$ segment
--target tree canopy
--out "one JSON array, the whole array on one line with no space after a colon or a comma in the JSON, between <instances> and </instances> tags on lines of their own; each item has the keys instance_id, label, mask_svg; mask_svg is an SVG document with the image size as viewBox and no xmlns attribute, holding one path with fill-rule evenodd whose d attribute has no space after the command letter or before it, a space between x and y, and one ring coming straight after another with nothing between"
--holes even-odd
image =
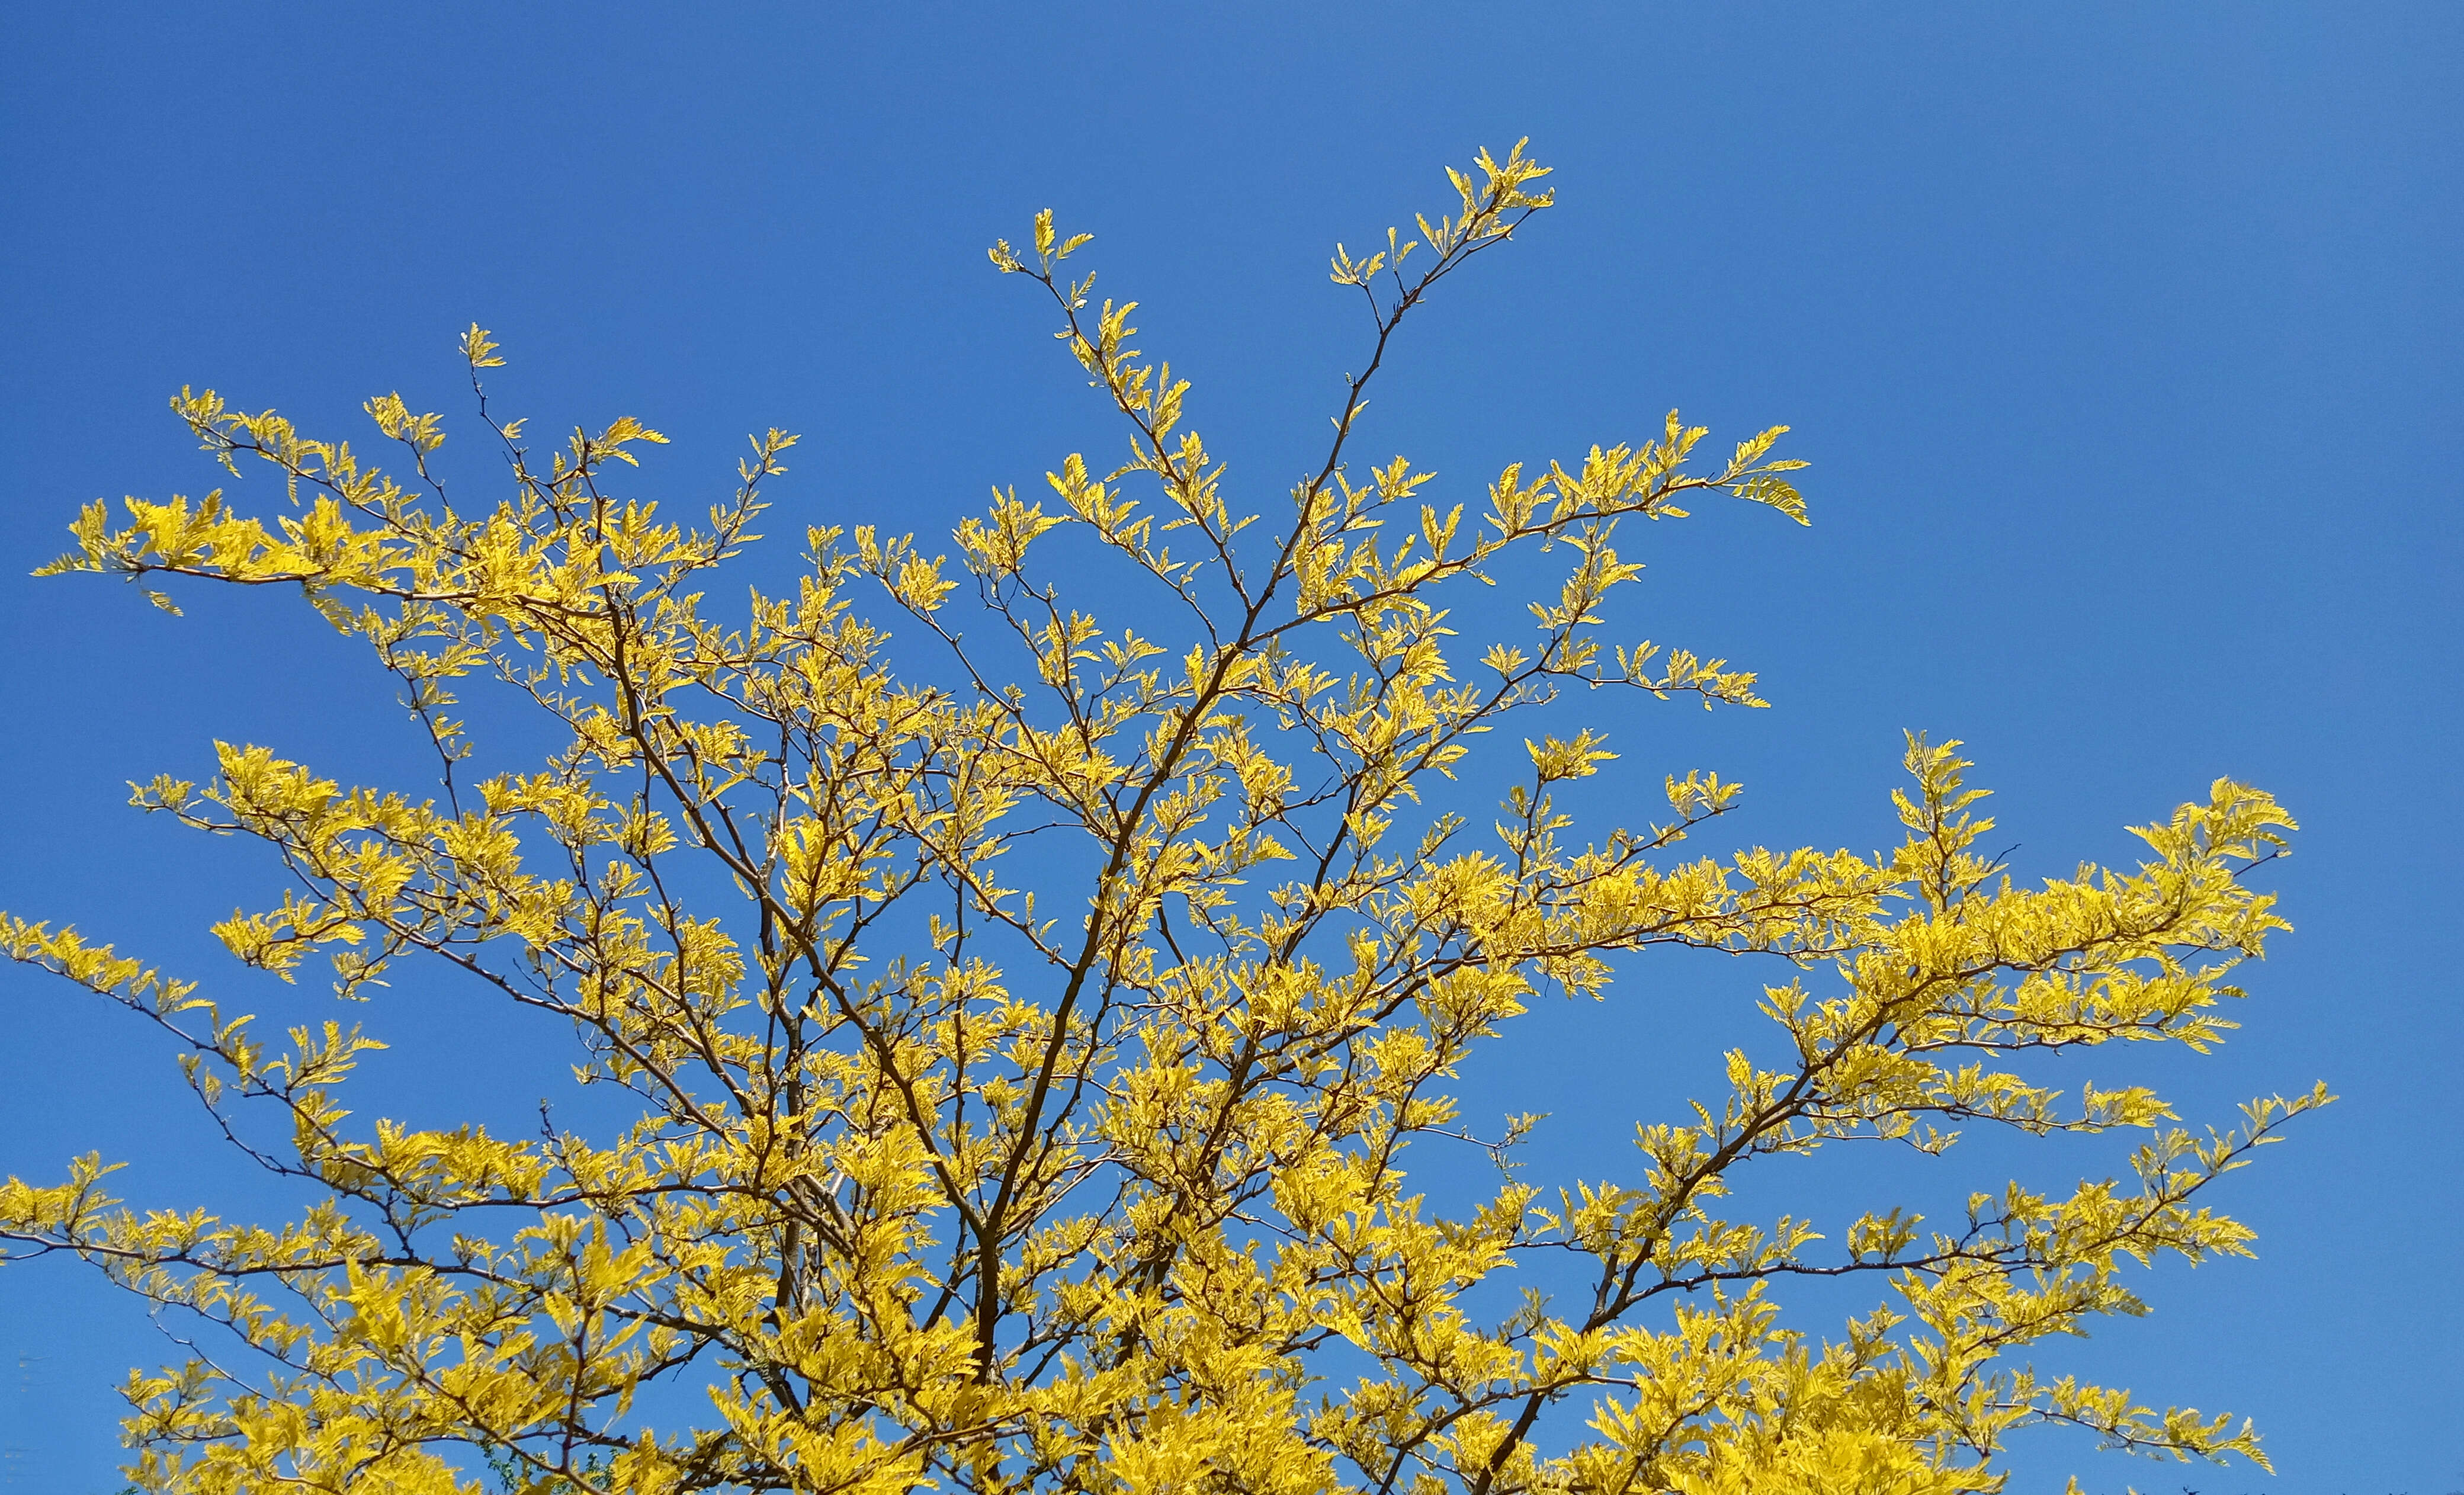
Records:
<instances>
[{"instance_id":1,"label":"tree canopy","mask_svg":"<svg viewBox=\"0 0 2464 1495\"><path fill-rule=\"evenodd\" d=\"M871 525L810 527L794 589L715 608L715 574L753 541L795 437L755 438L735 494L692 524L630 490L655 430L628 417L540 449L486 403L497 345L475 325L464 339L478 424L511 468L498 498L448 499L441 420L388 393L366 403L395 469L205 390L172 407L222 465L271 464L288 501L259 517L216 494L85 509L55 572L286 585L391 672L440 769L435 787L347 786L261 746L217 743L213 776L138 786L140 807L269 848L289 890L214 929L234 957L289 980L315 962L368 1015L264 1037L204 985L68 929L0 914L0 946L160 1025L221 1135L304 1201L272 1224L115 1200L100 1155L0 1190L7 1259L70 1253L227 1340L127 1383L136 1484L155 1490L1238 1492L1434 1494L1991 1491L2012 1432L2056 1421L2156 1454L2260 1457L2252 1429L2035 1368L2031 1347L2141 1305L2126 1264L2247 1254L2251 1235L2201 1194L2324 1092L2254 1101L2232 1131L2190 1130L2147 1088L2047 1085L2046 1061L2118 1040L2212 1048L2235 967L2285 925L2246 874L2284 851L2291 820L2267 793L2227 780L2138 828L2145 860L2022 885L1993 858L1958 743L1910 737L1894 846L1679 854L1740 792L1710 772L1666 776L1650 817L1592 814L1569 786L1624 770L1583 704L1603 690L1759 708L1752 672L1612 630L1620 529L1727 496L1807 519L1774 426L1714 456L1674 411L1649 438L1501 472L1480 504L1441 497L1428 472L1355 454L1365 393L1435 288L1551 205L1521 147L1450 175L1453 202L1331 271L1375 324L1322 462L1274 503L1240 495L1188 419L1190 383L1133 347L1133 301L1103 299L1048 211L992 265L1032 287L1130 441L1116 469L1069 453L1031 497L1003 489L942 548ZM1447 1092L1539 996L1614 1000L1617 976L1661 945L1751 956L1773 1043L1727 1054L1724 1091L1648 1099L1622 1172L1538 1182L1515 1159L1535 1117L1484 1132ZM630 1093L630 1126L515 1135L357 1118L344 1102L398 970L475 985L574 1033L583 1081ZM1882 1198L1848 1220L1729 1218L1722 1200L1754 1161L1873 1138L1937 1154L1973 1128L2115 1136L2114 1176L2048 1191L2014 1181L1944 1220ZM494 762L462 715L473 690L544 715L562 746L530 764ZM1871 1283L1870 1310L1828 1328L1785 1317L1780 1295L1812 1279ZM1404 1164L1443 1155L1489 1181L1457 1209Z\"/></svg>"}]
</instances>

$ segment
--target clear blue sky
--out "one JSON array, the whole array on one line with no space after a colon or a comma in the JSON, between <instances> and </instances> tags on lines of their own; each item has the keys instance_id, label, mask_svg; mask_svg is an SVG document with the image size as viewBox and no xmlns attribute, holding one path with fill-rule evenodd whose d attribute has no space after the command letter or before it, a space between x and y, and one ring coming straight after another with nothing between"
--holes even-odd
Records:
<instances>
[{"instance_id":1,"label":"clear blue sky","mask_svg":"<svg viewBox=\"0 0 2464 1495\"><path fill-rule=\"evenodd\" d=\"M1966 737L2028 873L2130 854L2121 831L2231 773L2274 789L2307 827L2279 882L2297 931L2251 978L2245 1031L2213 1061L2161 1067L2194 1120L2322 1076L2346 1098L2229 1184L2226 1204L2261 1230L2260 1260L2147 1278L2154 1314L2042 1357L2171 1399L2259 1417L2280 1472L2154 1469L2042 1439L2018 1460L2035 1484L2326 1494L2464 1490L2464 1169L2456 998L2458 332L2464 11L2453 6L1489 7L15 7L0 69L9 358L0 375L0 643L7 660L0 908L77 922L242 992L202 926L274 886L263 863L124 811L124 780L198 771L215 736L269 742L339 774L414 780L385 684L275 597L206 597L174 621L116 585L27 580L81 501L216 485L162 402L185 383L353 431L360 399L390 389L458 417L453 334L477 319L508 345L503 402L550 425L633 412L675 437L645 485L687 501L721 486L744 432L775 425L807 434L777 532L819 515L940 534L985 492L1113 441L1018 285L991 275L981 248L1046 205L1093 232L1107 288L1143 300L1146 342L1196 379L1195 417L1240 479L1279 495L1360 357L1358 312L1324 280L1324 254L1442 199L1439 165L1529 135L1563 204L1411 325L1367 440L1473 487L1504 464L1644 435L1672 403L1726 434L1793 423L1815 528L1742 512L1652 532L1645 630L1760 668L1772 712L1641 715L1617 742L1643 781L1698 763L1748 781L1742 840L1880 845L1902 727ZM147 1203L249 1203L251 1186L177 1135L194 1117L167 1052L133 1024L15 969L0 973L0 1170L47 1178L84 1149L134 1160L122 1191ZM66 1263L0 1275L0 1480L66 1495L114 1488L116 1376L169 1352L138 1309ZM1482 1097L1549 1089L1564 1155L1675 1099L1636 1086L1631 1057L1704 1026L1648 1005L1549 1014ZM370 1020L428 1060L379 1078L405 1110L527 1103L538 1091L461 1033L451 1005L407 995Z\"/></svg>"}]
</instances>

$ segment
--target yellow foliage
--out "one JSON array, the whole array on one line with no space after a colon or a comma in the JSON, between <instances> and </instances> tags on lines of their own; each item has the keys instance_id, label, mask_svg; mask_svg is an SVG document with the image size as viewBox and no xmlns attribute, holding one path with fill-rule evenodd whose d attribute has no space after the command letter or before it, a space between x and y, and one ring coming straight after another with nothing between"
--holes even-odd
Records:
<instances>
[{"instance_id":1,"label":"yellow foliage","mask_svg":"<svg viewBox=\"0 0 2464 1495\"><path fill-rule=\"evenodd\" d=\"M213 779L140 786L139 806L270 846L298 886L215 927L233 956L288 979L321 957L341 997L368 998L396 961L423 959L581 1034L581 1075L638 1096L640 1122L612 1136L418 1130L342 1108L363 1030L323 1022L271 1044L202 989L66 930L0 914L0 948L161 1024L214 1117L255 1107L288 1118L289 1146L249 1155L304 1192L297 1219L273 1226L118 1203L99 1156L0 1190L7 1255L77 1254L151 1303L192 1310L238 1344L128 1384L136 1483L155 1491L473 1491L625 1490L1265 1492L1933 1495L2001 1488L1994 1457L2018 1426L2059 1421L2158 1454L2258 1456L2249 1428L2034 1372L2027 1347L2140 1307L2123 1264L2247 1254L2251 1236L2202 1194L2323 1092L2254 1102L2234 1132L2193 1133L2148 1089L2047 1087L2037 1060L2120 1040L2213 1046L2234 967L2285 925L2246 874L2282 850L2291 821L2265 793L2227 780L2140 831L2149 859L2023 887L1976 848L1989 827L1954 743L1910 738L1896 846L1677 857L1674 846L1737 803L1738 786L1699 771L1666 779L1664 824L1594 822L1564 786L1629 772L1595 723L1543 727L1560 693L1604 688L1755 707L1754 675L1680 648L1602 642L1614 591L1639 576L1616 532L1717 492L1807 517L1771 427L1697 471L1698 426L1503 472L1469 513L1405 459L1353 465L1355 421L1396 330L1447 276L1551 204L1522 148L1451 174L1456 202L1331 273L1375 319L1323 464L1279 505L1248 505L1190 424L1192 385L1132 346L1133 301L1097 300L1047 212L993 264L1043 288L1067 348L1126 424L1129 460L1102 477L1075 452L1048 474L1056 510L1000 489L946 554L870 527L808 531L809 571L729 622L704 611L710 575L747 543L794 437L756 437L736 495L690 525L609 486L660 435L627 417L539 453L484 412L513 470L506 497L458 510L430 470L445 426L388 392L365 406L404 474L205 391L172 402L209 454L282 473L288 510L246 517L219 494L84 512L55 572L297 584L327 624L368 644L438 755L441 798L344 785L262 747L221 744ZM1771 1044L1728 1054L1724 1091L1642 1120L1632 1168L1544 1190L1510 1168L1533 1116L1476 1138L1446 1095L1465 1064L1540 993L1601 999L1639 951L1661 944L1763 957ZM2127 1168L2062 1193L2012 1183L1934 1222L1888 1200L1829 1226L1721 1214L1740 1169L1859 1137L1943 1153L1970 1126L2125 1137ZM477 682L548 715L565 742L546 762L478 776L455 693ZM1510 1166L1485 1200L1450 1213L1406 1184L1405 1150L1467 1143ZM1779 1289L1810 1277L1870 1280L1882 1301L1834 1334L1782 1323ZM1530 724L1488 827L1442 805L1508 717ZM1468 607L1478 582L1529 590L1527 609ZM644 1400L669 1384L707 1396L697 1420ZM473 376L504 362L476 326L462 341ZM1128 589L1077 584L1109 558Z\"/></svg>"}]
</instances>

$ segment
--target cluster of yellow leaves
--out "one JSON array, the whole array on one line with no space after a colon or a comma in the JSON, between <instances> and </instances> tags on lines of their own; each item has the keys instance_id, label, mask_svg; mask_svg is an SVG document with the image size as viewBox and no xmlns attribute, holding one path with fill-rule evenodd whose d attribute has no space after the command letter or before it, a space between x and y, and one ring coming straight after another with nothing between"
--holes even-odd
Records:
<instances>
[{"instance_id":1,"label":"cluster of yellow leaves","mask_svg":"<svg viewBox=\"0 0 2464 1495\"><path fill-rule=\"evenodd\" d=\"M2232 969L2283 924L2245 879L2292 824L2267 795L2228 781L2143 831L2147 861L2022 888L1986 859L1956 744L1910 740L1898 846L1677 859L1670 849L1738 797L1712 774L1667 779L1664 824L1583 828L1563 791L1617 762L1597 730L1530 734L1489 833L1424 802L1490 732L1580 686L1756 706L1752 674L1657 643L1603 644L1609 594L1638 577L1615 532L1715 490L1805 518L1771 429L1696 472L1702 430L1670 414L1655 438L1498 476L1480 517L1424 500L1433 473L1346 460L1364 387L1430 288L1550 203L1522 149L1452 174L1458 204L1333 277L1365 297L1377 338L1322 465L1271 515L1237 505L1188 417L1188 382L1139 359L1130 312L1059 268L1088 242L1037 218L1030 255L999 244L992 261L1049 293L1066 345L1131 429L1130 459L1102 478L1076 453L1049 476L1057 510L1001 490L946 556L871 528L815 530L794 596L753 595L741 624L704 614L704 576L747 541L792 437L757 438L735 496L690 528L607 485L657 433L627 418L538 458L501 423L513 492L480 513L456 509L430 468L444 427L388 394L366 407L409 478L204 392L173 402L209 453L279 471L292 510L268 524L211 496L85 511L57 571L297 585L331 626L367 641L437 751L441 799L343 786L262 747L223 745L210 782L156 780L139 805L271 846L301 890L216 928L233 956L289 980L315 955L352 998L414 957L573 1026L586 1079L633 1091L641 1119L612 1138L357 1124L337 1098L371 1037L327 1022L270 1045L196 986L51 926L0 914L5 952L130 1008L185 1045L187 1077L233 1144L309 1198L286 1226L121 1207L92 1156L57 1183L0 1186L7 1255L77 1254L142 1296L217 1324L243 1348L129 1382L138 1484L154 1490L473 1491L483 1462L508 1490L981 1491L1944 1495L2001 1488L1992 1457L2021 1423L2063 1421L2153 1452L2257 1455L2250 1430L2035 1373L2013 1352L2138 1305L2121 1264L2246 1253L2250 1234L2198 1196L2321 1094L2255 1103L2236 1132L2193 1135L2145 1088L2056 1090L2023 1075L2017 1057L2133 1040L2212 1045ZM1471 1140L1445 1091L1477 1048L1542 992L1604 997L1622 958L1660 944L1766 957L1788 978L1763 995L1784 1063L1729 1054L1726 1091L1639 1129L1631 1171L1545 1191L1517 1177L1453 1214L1406 1185L1405 1150ZM1739 1168L1861 1136L1940 1153L1973 1125L2137 1137L2126 1178L1978 1195L1947 1223L1881 1205L1836 1231L1717 1213ZM477 678L549 714L567 744L542 764L472 780L455 693ZM1136 627L1101 622L1035 550L1068 526L1148 585ZM1448 583L1522 583L1507 553L1573 558L1492 641L1459 649ZM1782 1324L1775 1284L1865 1275L1888 1297L1833 1339ZM934 652L919 660L854 606L870 585ZM287 1148L250 1144L237 1107L287 1116ZM669 1385L707 1396L699 1420L648 1408ZM474 374L503 362L476 327L462 349ZM1534 1118L1483 1144L1504 1159Z\"/></svg>"}]
</instances>

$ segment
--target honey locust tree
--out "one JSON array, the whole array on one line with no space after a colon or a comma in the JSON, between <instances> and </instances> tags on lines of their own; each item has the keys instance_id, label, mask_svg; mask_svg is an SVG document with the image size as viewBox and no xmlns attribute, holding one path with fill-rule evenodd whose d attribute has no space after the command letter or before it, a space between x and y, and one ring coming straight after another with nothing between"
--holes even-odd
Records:
<instances>
[{"instance_id":1,"label":"honey locust tree","mask_svg":"<svg viewBox=\"0 0 2464 1495\"><path fill-rule=\"evenodd\" d=\"M757 438L735 495L690 527L628 491L652 429L627 418L541 451L475 402L511 469L499 498L468 507L437 476L443 426L390 393L366 404L398 469L205 391L172 405L223 467L272 465L288 504L256 518L221 495L86 509L56 572L288 585L399 679L443 788L347 787L265 747L218 743L213 776L140 786L140 807L269 847L290 890L214 931L242 963L290 978L313 959L383 1027L383 977L410 961L572 1030L583 1079L623 1093L630 1125L513 1135L356 1118L344 1101L369 1029L312 1021L273 1041L205 987L65 928L10 917L7 951L160 1025L222 1134L303 1199L271 1224L117 1202L99 1155L0 1192L9 1257L65 1253L235 1341L126 1383L135 1483L150 1490L1188 1492L1940 1492L1999 1489L1996 1454L2023 1423L2072 1423L2141 1451L2259 1457L2251 1429L2033 1369L2029 1347L2139 1304L2119 1275L2127 1263L2246 1253L2250 1234L2199 1196L2321 1093L2254 1103L2237 1130L2193 1135L2145 1088L2049 1089L2021 1068L2116 1040L2212 1046L2232 969L2283 924L2246 878L2292 824L2266 793L2228 780L2140 829L2145 861L2020 886L1991 864L1957 745L1912 738L1888 849L1676 854L1739 790L1702 771L1667 779L1658 821L1586 823L1566 786L1615 769L1593 726L1545 731L1601 690L1756 707L1753 675L1683 650L1605 639L1613 594L1637 577L1617 531L1722 494L1804 519L1774 427L1712 461L1675 413L1650 440L1500 473L1474 513L1408 463L1353 460L1364 393L1432 291L1551 203L1522 148L1450 176L1459 201L1331 273L1374 324L1323 459L1273 503L1238 497L1188 418L1188 383L1133 348L1132 302L1100 301L1048 213L992 263L1035 289L1131 443L1116 472L1070 454L1034 498L1002 490L940 550L869 526L812 528L795 586L720 618L705 599L754 532L794 437ZM1760 957L1775 1064L1730 1052L1722 1093L1650 1103L1626 1167L1553 1185L1504 1169L1529 1119L1480 1138L1446 1097L1452 1082L1541 993L1613 1000L1615 974L1662 945ZM1970 1128L2115 1135L2115 1176L2048 1193L2014 1182L1933 1221L1886 1198L1842 1220L1730 1219L1721 1200L1756 1161L1876 1137L1937 1154ZM543 715L560 749L483 775L459 696L482 688ZM1871 1311L1825 1329L1782 1316L1787 1284L1869 1281ZM1441 1209L1403 1165L1467 1153L1479 1198ZM1105 621L1065 579L1101 561L1124 614ZM462 343L474 381L503 361L475 326ZM1480 774L1494 814L1449 811Z\"/></svg>"}]
</instances>

